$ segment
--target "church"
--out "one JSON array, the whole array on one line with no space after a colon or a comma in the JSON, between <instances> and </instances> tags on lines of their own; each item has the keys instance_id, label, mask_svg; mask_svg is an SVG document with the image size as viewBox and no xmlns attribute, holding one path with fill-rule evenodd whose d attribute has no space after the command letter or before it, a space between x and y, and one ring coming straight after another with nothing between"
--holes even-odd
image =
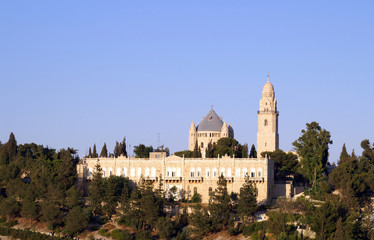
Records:
<instances>
[{"instance_id":1,"label":"church","mask_svg":"<svg viewBox=\"0 0 374 240\"><path fill-rule=\"evenodd\" d=\"M218 156L218 158L205 158L205 149L209 143L216 143L220 138L227 137L234 138L234 128L216 114L212 108L196 127L193 120L189 129L189 140L188 149L193 151L197 144L203 154L201 158L188 158L172 155L167 157L166 153L154 152L150 154L149 158L137 158L124 156L103 158L82 158L77 166L78 177L81 183L86 183L90 181L96 164L99 163L103 172L103 178L111 175L124 176L135 182L142 178L153 183L156 189L162 178L165 194L175 194L176 199L191 197L194 193L201 194L202 203L208 203L210 194L217 186L218 177L223 175L227 181L228 191L239 193L247 174L256 187L257 200L260 204L269 203L271 199L283 194L275 189L274 178L274 163L271 159L261 157L261 153L267 151L273 151L279 148L278 119L277 103L274 88L268 78L263 88L258 112L257 110L258 122L257 145L258 158L237 158L229 156ZM178 191L170 193L172 188Z\"/></svg>"}]
</instances>

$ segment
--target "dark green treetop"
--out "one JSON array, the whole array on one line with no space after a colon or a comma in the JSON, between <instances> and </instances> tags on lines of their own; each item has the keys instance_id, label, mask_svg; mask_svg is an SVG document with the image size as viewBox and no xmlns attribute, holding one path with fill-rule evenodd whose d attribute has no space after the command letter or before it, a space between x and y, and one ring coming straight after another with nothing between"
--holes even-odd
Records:
<instances>
[{"instance_id":1,"label":"dark green treetop","mask_svg":"<svg viewBox=\"0 0 374 240\"><path fill-rule=\"evenodd\" d=\"M257 158L257 152L254 144L252 144L249 156L251 158Z\"/></svg>"},{"instance_id":2,"label":"dark green treetop","mask_svg":"<svg viewBox=\"0 0 374 240\"><path fill-rule=\"evenodd\" d=\"M100 156L101 157L108 157L108 153L106 144L105 142L101 151Z\"/></svg>"}]
</instances>

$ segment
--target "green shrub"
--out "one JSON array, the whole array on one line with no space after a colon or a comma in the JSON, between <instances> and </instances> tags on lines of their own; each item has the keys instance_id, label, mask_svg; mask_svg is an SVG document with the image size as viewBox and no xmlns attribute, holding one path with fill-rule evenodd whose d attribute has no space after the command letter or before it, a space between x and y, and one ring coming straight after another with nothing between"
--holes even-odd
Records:
<instances>
[{"instance_id":1,"label":"green shrub","mask_svg":"<svg viewBox=\"0 0 374 240\"><path fill-rule=\"evenodd\" d=\"M110 234L108 233L108 229L103 228L99 230L99 234L106 237L110 237Z\"/></svg>"},{"instance_id":2,"label":"green shrub","mask_svg":"<svg viewBox=\"0 0 374 240\"><path fill-rule=\"evenodd\" d=\"M263 222L256 222L249 225L247 225L242 227L243 233L244 236L246 237L250 236L254 233L257 233L258 231L266 229L267 223L266 221L261 221Z\"/></svg>"},{"instance_id":3,"label":"green shrub","mask_svg":"<svg viewBox=\"0 0 374 240\"><path fill-rule=\"evenodd\" d=\"M134 240L135 237L127 230L124 230L122 231L118 229L116 229L111 232L111 237L116 240Z\"/></svg>"}]
</instances>

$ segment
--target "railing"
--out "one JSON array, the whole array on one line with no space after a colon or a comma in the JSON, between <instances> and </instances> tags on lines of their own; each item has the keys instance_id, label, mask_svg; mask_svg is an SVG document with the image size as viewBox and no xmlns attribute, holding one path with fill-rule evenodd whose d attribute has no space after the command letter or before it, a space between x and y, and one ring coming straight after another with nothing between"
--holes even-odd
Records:
<instances>
[{"instance_id":1,"label":"railing","mask_svg":"<svg viewBox=\"0 0 374 240\"><path fill-rule=\"evenodd\" d=\"M172 177L168 176L170 177L165 177L165 181L172 182L178 182L182 181L182 177Z\"/></svg>"},{"instance_id":2,"label":"railing","mask_svg":"<svg viewBox=\"0 0 374 240\"><path fill-rule=\"evenodd\" d=\"M200 182L203 181L203 177L202 176L198 177L191 177L191 175L188 179L188 181L196 182Z\"/></svg>"}]
</instances>

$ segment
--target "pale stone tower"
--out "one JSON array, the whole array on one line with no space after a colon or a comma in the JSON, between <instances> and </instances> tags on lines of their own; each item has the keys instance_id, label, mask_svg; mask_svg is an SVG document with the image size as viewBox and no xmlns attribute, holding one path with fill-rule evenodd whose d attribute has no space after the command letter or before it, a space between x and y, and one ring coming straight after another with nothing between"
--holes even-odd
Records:
<instances>
[{"instance_id":1,"label":"pale stone tower","mask_svg":"<svg viewBox=\"0 0 374 240\"><path fill-rule=\"evenodd\" d=\"M279 148L278 120L277 102L275 98L275 94L273 85L269 82L269 75L267 81L264 86L262 93L262 97L260 101L260 107L258 113L258 122L257 145L257 156L261 158L261 153L267 151L274 151Z\"/></svg>"}]
</instances>

